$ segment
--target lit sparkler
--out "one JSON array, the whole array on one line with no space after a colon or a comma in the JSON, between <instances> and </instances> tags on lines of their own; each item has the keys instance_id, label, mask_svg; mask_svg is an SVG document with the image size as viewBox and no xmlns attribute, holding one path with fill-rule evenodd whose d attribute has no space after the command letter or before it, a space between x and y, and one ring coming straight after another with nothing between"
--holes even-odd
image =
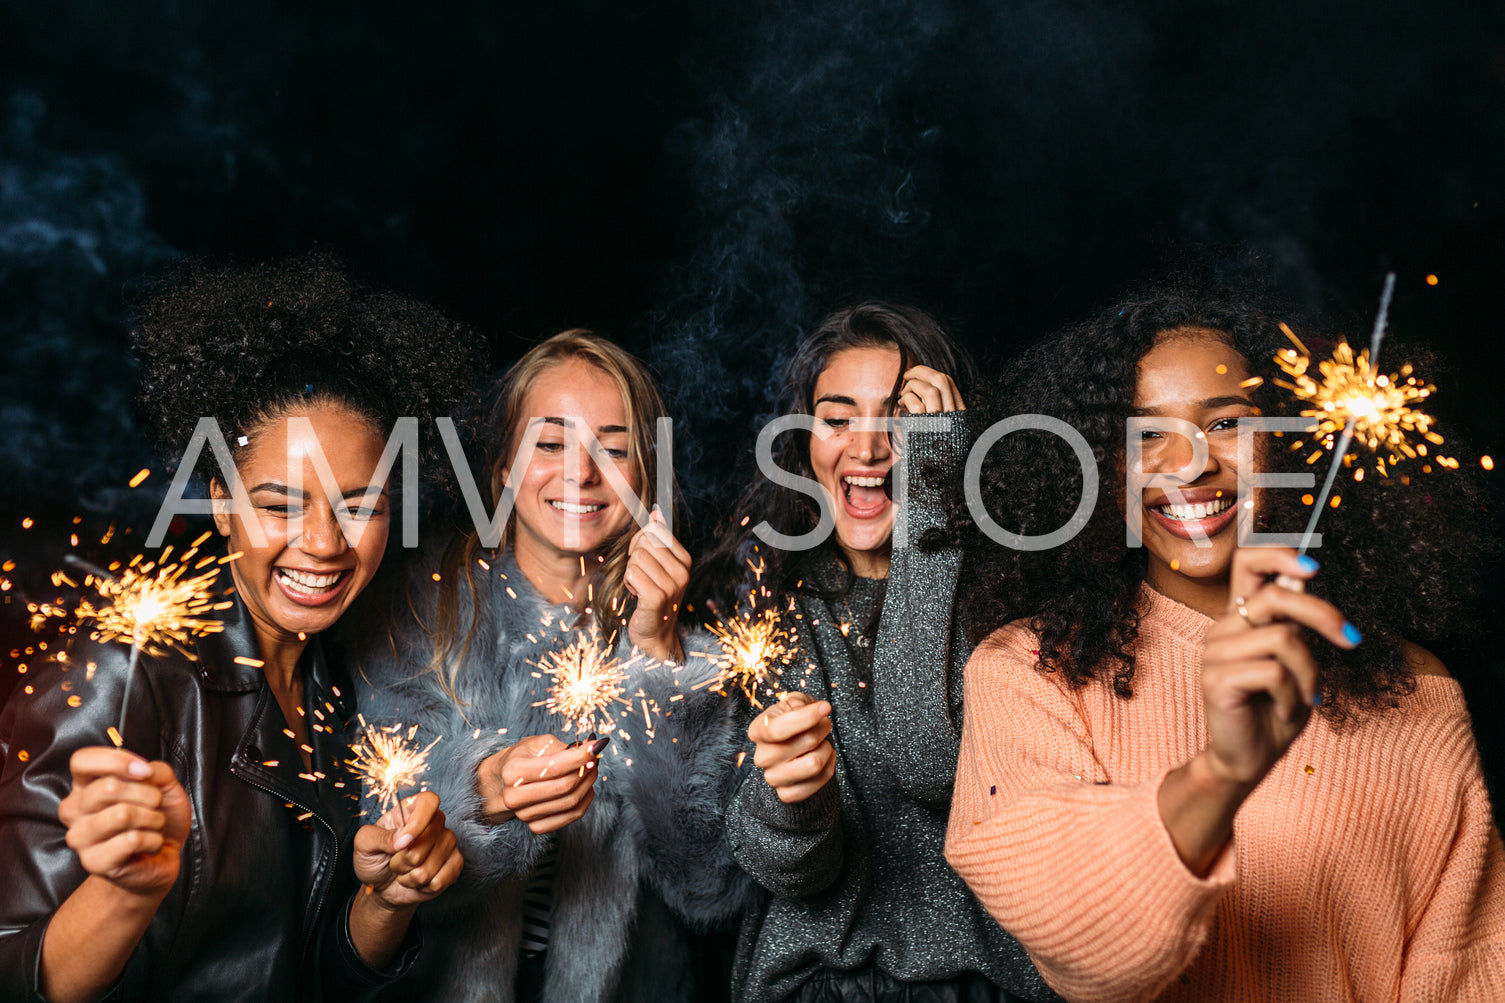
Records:
<instances>
[{"instance_id":1,"label":"lit sparkler","mask_svg":"<svg viewBox=\"0 0 1505 1003\"><path fill-rule=\"evenodd\" d=\"M359 776L366 787L378 800L384 815L396 806L405 825L406 819L401 800L401 788L415 786L420 775L428 770L427 755L440 739L436 738L420 751L412 745L418 729L416 724L405 729L400 723L382 727L367 723L363 716L358 716L362 731L351 747L353 757L345 762Z\"/></svg>"},{"instance_id":2,"label":"lit sparkler","mask_svg":"<svg viewBox=\"0 0 1505 1003\"><path fill-rule=\"evenodd\" d=\"M736 686L758 709L764 706L757 694L760 688L768 686L769 677L791 661L797 650L797 631L785 622L782 612L774 606L758 607L758 598L772 595L758 583L749 594L748 607L728 620L719 621L708 629L721 641L723 651L718 660L720 671L708 684L714 692L726 695L729 686ZM758 581L765 567L761 561L751 566Z\"/></svg>"},{"instance_id":3,"label":"lit sparkler","mask_svg":"<svg viewBox=\"0 0 1505 1003\"><path fill-rule=\"evenodd\" d=\"M72 618L81 624L92 624L91 638L102 643L117 641L131 646L118 727L110 729L110 739L118 746L123 745L123 730L137 663L142 652L159 657L174 647L191 659L196 656L187 647L192 639L224 630L223 623L212 615L234 604L217 598L212 587L226 558L193 560L207 532L176 560L170 560L172 547L168 546L155 561L138 554L116 574L94 566L71 554L65 560L88 573L85 581L107 604L99 606L85 598L70 612L63 605L28 603L34 630L49 617ZM76 584L61 573L53 575L57 584Z\"/></svg>"},{"instance_id":4,"label":"lit sparkler","mask_svg":"<svg viewBox=\"0 0 1505 1003\"><path fill-rule=\"evenodd\" d=\"M553 680L547 698L533 705L542 706L574 725L577 733L582 735L590 731L609 732L616 726L615 704L630 708L630 702L624 698L627 665L611 654L602 641L598 630L593 627L588 631L579 631L571 642L562 648L546 652L534 664Z\"/></svg>"},{"instance_id":5,"label":"lit sparkler","mask_svg":"<svg viewBox=\"0 0 1505 1003\"><path fill-rule=\"evenodd\" d=\"M1326 449L1333 451L1332 461L1302 538L1299 553L1306 553L1337 476L1354 439L1376 453L1376 471L1388 477L1387 466L1428 454L1428 443L1440 445L1445 440L1431 428L1433 417L1413 407L1435 392L1435 387L1416 379L1408 362L1397 374L1387 375L1375 368L1385 329L1396 277L1392 272L1386 278L1369 348L1356 354L1346 342L1340 342L1332 358L1316 364L1320 379L1313 377L1309 350L1284 323L1281 327L1296 348L1281 349L1274 360L1292 381L1276 380L1310 405L1301 415L1316 420L1311 440L1319 446L1306 460L1314 464ZM1292 448L1302 448L1304 441L1295 443Z\"/></svg>"}]
</instances>

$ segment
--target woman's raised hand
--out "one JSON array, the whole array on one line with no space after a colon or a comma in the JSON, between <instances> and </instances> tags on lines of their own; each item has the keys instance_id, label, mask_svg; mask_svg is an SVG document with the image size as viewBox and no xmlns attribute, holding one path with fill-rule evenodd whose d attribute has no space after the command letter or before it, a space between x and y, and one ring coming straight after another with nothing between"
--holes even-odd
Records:
<instances>
[{"instance_id":1,"label":"woman's raised hand","mask_svg":"<svg viewBox=\"0 0 1505 1003\"><path fill-rule=\"evenodd\" d=\"M400 909L415 906L435 897L455 882L463 867L463 858L457 847L456 836L446 826L437 795L432 792L422 792L406 799L401 810L393 808L375 823L362 826L356 833L354 844L354 867L357 879L389 908Z\"/></svg>"},{"instance_id":2,"label":"woman's raised hand","mask_svg":"<svg viewBox=\"0 0 1505 1003\"><path fill-rule=\"evenodd\" d=\"M582 818L593 800L598 760L610 739L605 738L566 745L552 735L528 736L510 747L493 754L479 765L477 781L486 820L491 824L499 824L515 817L526 824L534 833L541 834L560 829Z\"/></svg>"},{"instance_id":3,"label":"woman's raised hand","mask_svg":"<svg viewBox=\"0 0 1505 1003\"><path fill-rule=\"evenodd\" d=\"M810 798L832 779L835 771L835 747L827 740L832 728L829 716L832 708L828 701L816 701L802 691L783 694L778 702L758 715L749 727L748 736L755 744L754 764L763 770L765 780L784 803L797 803Z\"/></svg>"},{"instance_id":4,"label":"woman's raised hand","mask_svg":"<svg viewBox=\"0 0 1505 1003\"><path fill-rule=\"evenodd\" d=\"M949 375L929 367L917 365L905 371L897 403L902 411L909 414L931 414L965 410L965 405L954 381Z\"/></svg>"},{"instance_id":5,"label":"woman's raised hand","mask_svg":"<svg viewBox=\"0 0 1505 1003\"><path fill-rule=\"evenodd\" d=\"M691 556L670 531L662 514L655 505L648 526L638 531L631 541L624 583L638 601L628 625L628 637L637 648L662 661L679 661L683 657L677 633L677 617L689 581Z\"/></svg>"},{"instance_id":6,"label":"woman's raised hand","mask_svg":"<svg viewBox=\"0 0 1505 1003\"><path fill-rule=\"evenodd\" d=\"M58 808L59 819L67 829L66 841L88 873L103 878L123 890L145 896L164 896L178 877L181 847L188 837L193 814L188 796L165 761L149 762L124 749L96 746L78 749L69 759L73 786Z\"/></svg>"},{"instance_id":7,"label":"woman's raised hand","mask_svg":"<svg viewBox=\"0 0 1505 1003\"><path fill-rule=\"evenodd\" d=\"M1322 689L1317 666L1301 635L1301 627L1311 628L1343 648L1353 648L1361 636L1336 607L1318 597L1279 585L1270 579L1281 574L1304 581L1316 574L1317 563L1286 548L1248 548L1236 550L1230 574L1230 596L1227 611L1210 629L1204 642L1201 680L1209 739L1208 762L1220 778L1251 789L1261 781L1303 729Z\"/></svg>"}]
</instances>

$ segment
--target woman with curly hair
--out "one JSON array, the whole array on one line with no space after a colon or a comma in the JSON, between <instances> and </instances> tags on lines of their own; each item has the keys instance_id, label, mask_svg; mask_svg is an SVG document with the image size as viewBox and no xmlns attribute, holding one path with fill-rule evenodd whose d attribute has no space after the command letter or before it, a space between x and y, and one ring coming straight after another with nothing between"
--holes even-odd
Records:
<instances>
[{"instance_id":1,"label":"woman with curly hair","mask_svg":"<svg viewBox=\"0 0 1505 1003\"><path fill-rule=\"evenodd\" d=\"M482 428L484 513L472 507L470 524L422 552L393 598L388 635L372 630L355 642L366 718L417 725L420 742L443 736L426 777L449 809L468 867L459 889L424 910L426 945L418 977L400 987L403 1000L690 1000L692 963L680 920L712 922L736 910L735 871L710 845L689 839L705 861L670 854L668 843L687 837L679 820L716 818L723 778L730 774L731 703L692 686L710 675L705 657L687 657L678 619L691 561L661 513L674 511L673 491L662 493L653 431L665 408L646 368L624 349L586 330L568 330L537 344L504 374ZM546 659L571 645L623 659L622 699L659 708L652 726L635 716L615 732L617 744L555 716ZM479 528L491 517L494 538L483 540ZM563 741L552 732L568 729L578 740Z\"/></svg>"},{"instance_id":2,"label":"woman with curly hair","mask_svg":"<svg viewBox=\"0 0 1505 1003\"><path fill-rule=\"evenodd\" d=\"M230 550L228 598L216 614L221 629L164 654L143 653L117 748L104 744L128 687L126 646L88 641L47 667L0 713L0 854L7 880L0 901L0 998L8 1000L235 1000L359 998L408 969L418 945L410 923L416 906L451 885L463 864L433 794L422 794L373 825L354 826L341 725L352 713L349 689L319 640L369 582L382 557L395 494L378 474L379 461L395 419L413 415L428 423L463 399L473 352L466 332L420 303L360 289L328 258L313 256L255 268L186 267L142 308L132 344L142 366L139 407L166 452L181 458L202 416L212 416L226 437L234 467L210 474L211 495L224 501L213 521ZM301 468L303 490L288 481Z\"/></svg>"},{"instance_id":3,"label":"woman with curly hair","mask_svg":"<svg viewBox=\"0 0 1505 1003\"><path fill-rule=\"evenodd\" d=\"M961 387L968 383L969 363L937 322L915 308L870 302L830 314L801 342L782 374L781 414L805 416L806 428L783 434L772 457L780 469L806 479L798 490L765 476L755 479L737 504L705 566L707 602L725 617L752 588L766 589L765 603L794 606L786 619L799 629L799 651L775 684L792 689L751 721L749 767L726 810L726 830L736 861L767 893L744 921L733 974L737 1000L991 1000L1050 995L1018 945L990 920L941 856L961 724L961 671L971 648L953 613L961 551L919 552L912 542L942 517L937 484L960 468L970 440ZM748 568L763 565L761 581L748 581ZM758 526L771 544L754 543Z\"/></svg>"},{"instance_id":4,"label":"woman with curly hair","mask_svg":"<svg viewBox=\"0 0 1505 1003\"><path fill-rule=\"evenodd\" d=\"M1461 690L1437 659L1412 641L1446 639L1464 625L1462 603L1481 541L1477 498L1462 471L1343 478L1341 505L1325 514L1318 562L1285 546L1238 546L1244 532L1297 532L1308 514L1298 490L1241 483L1239 438L1249 436L1243 459L1258 471L1309 471L1304 450L1240 423L1300 411L1275 381L1276 325L1250 305L1169 291L1126 301L1026 354L1000 393L1010 410L1058 417L1082 434L1110 490L1078 536L1051 550L983 550L971 623L989 636L967 665L967 715L946 856L998 921L1021 941L1054 989L1071 1000L1212 999L1327 1000L1498 999L1505 988L1505 870ZM983 502L1006 530L1039 537L1067 523L1084 486L1077 458L1060 438L1019 431L1006 437L982 474ZM1143 547L1126 544L1125 517ZM1138 417L1130 452L1124 430Z\"/></svg>"}]
</instances>

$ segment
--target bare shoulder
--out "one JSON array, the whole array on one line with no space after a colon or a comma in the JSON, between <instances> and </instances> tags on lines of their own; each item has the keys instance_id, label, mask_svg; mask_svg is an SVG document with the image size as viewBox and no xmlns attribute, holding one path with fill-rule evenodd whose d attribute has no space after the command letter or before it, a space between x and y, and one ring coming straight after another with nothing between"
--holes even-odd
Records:
<instances>
[{"instance_id":1,"label":"bare shoulder","mask_svg":"<svg viewBox=\"0 0 1505 1003\"><path fill-rule=\"evenodd\" d=\"M1445 678L1452 678L1446 667L1433 653L1418 645L1405 640L1400 640L1400 647L1406 666L1416 676L1437 676Z\"/></svg>"}]
</instances>

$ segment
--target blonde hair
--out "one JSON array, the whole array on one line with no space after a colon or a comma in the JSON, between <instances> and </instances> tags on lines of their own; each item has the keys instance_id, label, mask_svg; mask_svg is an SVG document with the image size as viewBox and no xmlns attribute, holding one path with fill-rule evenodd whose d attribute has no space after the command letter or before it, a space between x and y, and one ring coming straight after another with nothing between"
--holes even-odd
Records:
<instances>
[{"instance_id":1,"label":"blonde hair","mask_svg":"<svg viewBox=\"0 0 1505 1003\"><path fill-rule=\"evenodd\" d=\"M481 482L488 511L495 511L504 490L507 470L516 452L516 434L522 423L527 392L545 372L574 359L593 366L614 383L623 401L628 431L628 461L637 472L638 494L646 511L657 504L667 512L676 510L676 492L671 481L671 498L657 498L658 468L654 437L655 420L665 414L663 400L651 375L641 361L618 345L586 329L575 328L557 333L530 349L501 377L481 429L486 445ZM442 565L434 627L431 669L437 674L448 697L460 703L453 686L478 624L479 593L474 576L482 550L477 529L473 526L447 549ZM587 608L608 644L613 644L624 624L630 594L624 582L632 531L631 525L600 554L601 579ZM472 606L470 621L461 638L458 589L461 577L470 591ZM515 510L504 525L496 553L505 551L514 533Z\"/></svg>"}]
</instances>

